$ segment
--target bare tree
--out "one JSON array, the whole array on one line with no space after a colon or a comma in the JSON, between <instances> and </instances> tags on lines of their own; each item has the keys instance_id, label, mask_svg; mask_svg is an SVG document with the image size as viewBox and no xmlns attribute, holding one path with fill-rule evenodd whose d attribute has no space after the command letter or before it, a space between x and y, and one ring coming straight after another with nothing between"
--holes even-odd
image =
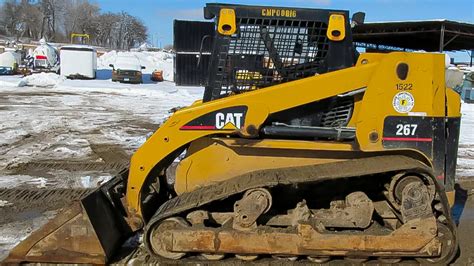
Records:
<instances>
[{"instance_id":1,"label":"bare tree","mask_svg":"<svg viewBox=\"0 0 474 266\"><path fill-rule=\"evenodd\" d=\"M41 25L42 25L43 15L40 9L37 5L33 5L26 1L22 1L21 6L21 11L20 18L25 24L25 30L23 36L28 37L34 39L40 39L42 30Z\"/></svg>"},{"instance_id":2,"label":"bare tree","mask_svg":"<svg viewBox=\"0 0 474 266\"><path fill-rule=\"evenodd\" d=\"M21 20L18 16L20 12L20 5L14 0L6 0L2 6L2 15L0 23L2 24L2 27L7 35L13 36L17 38L21 36L23 29L23 24Z\"/></svg>"},{"instance_id":3,"label":"bare tree","mask_svg":"<svg viewBox=\"0 0 474 266\"><path fill-rule=\"evenodd\" d=\"M112 47L114 40L114 30L120 19L118 15L111 13L106 13L101 15L97 18L96 41L97 44L107 47Z\"/></svg>"},{"instance_id":4,"label":"bare tree","mask_svg":"<svg viewBox=\"0 0 474 266\"><path fill-rule=\"evenodd\" d=\"M47 37L51 40L55 40L58 36L57 35L59 21L63 14L64 7L66 2L62 0L41 0L40 3L41 10L43 14L42 27L41 35Z\"/></svg>"},{"instance_id":5,"label":"bare tree","mask_svg":"<svg viewBox=\"0 0 474 266\"><path fill-rule=\"evenodd\" d=\"M121 12L120 16L114 31L115 35L115 48L122 49L129 49L147 40L147 30L145 25L141 21L125 12Z\"/></svg>"},{"instance_id":6,"label":"bare tree","mask_svg":"<svg viewBox=\"0 0 474 266\"><path fill-rule=\"evenodd\" d=\"M0 33L16 37L17 38L26 37L35 39L39 39L44 37L49 41L67 41L72 33L86 33L90 35L92 43L98 45L105 46L116 49L128 49L138 45L146 41L147 37L147 29L143 22L137 18L125 12L117 14L111 13L100 14L100 9L98 5L87 0L5 0L0 6Z\"/></svg>"},{"instance_id":7,"label":"bare tree","mask_svg":"<svg viewBox=\"0 0 474 266\"><path fill-rule=\"evenodd\" d=\"M89 1L85 0L71 0L65 8L64 24L64 28L66 36L69 36L73 33L87 33L93 38L95 37L98 25L97 26L100 9L97 5L89 3Z\"/></svg>"}]
</instances>

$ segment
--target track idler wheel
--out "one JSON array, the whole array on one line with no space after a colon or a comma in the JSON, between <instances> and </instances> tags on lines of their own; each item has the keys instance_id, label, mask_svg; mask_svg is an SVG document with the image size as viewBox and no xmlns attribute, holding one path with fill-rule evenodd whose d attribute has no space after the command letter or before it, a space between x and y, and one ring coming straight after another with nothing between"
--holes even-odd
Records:
<instances>
[{"instance_id":1,"label":"track idler wheel","mask_svg":"<svg viewBox=\"0 0 474 266\"><path fill-rule=\"evenodd\" d=\"M262 214L267 212L271 208L272 202L272 197L269 191L263 188L258 188L245 191L242 199L234 203L234 213L233 228L239 230L250 230L256 228L257 224L256 221Z\"/></svg>"},{"instance_id":2,"label":"track idler wheel","mask_svg":"<svg viewBox=\"0 0 474 266\"><path fill-rule=\"evenodd\" d=\"M184 228L189 227L189 224L183 219L179 217L173 217L162 221L159 225L152 229L150 236L152 237L150 243L154 253L165 258L176 260L182 258L187 254L184 252L174 252L166 250L165 247L166 246L162 239L169 230L180 228Z\"/></svg>"}]
</instances>

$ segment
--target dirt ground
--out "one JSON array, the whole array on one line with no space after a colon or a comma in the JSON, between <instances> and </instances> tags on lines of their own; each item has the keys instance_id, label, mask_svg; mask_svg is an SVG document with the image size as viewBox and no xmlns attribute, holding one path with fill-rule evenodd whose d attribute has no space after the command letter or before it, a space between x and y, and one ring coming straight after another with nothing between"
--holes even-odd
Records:
<instances>
[{"instance_id":1,"label":"dirt ground","mask_svg":"<svg viewBox=\"0 0 474 266\"><path fill-rule=\"evenodd\" d=\"M167 111L172 107L192 102L194 95L178 102L172 102L168 96L130 95L113 92L104 93L92 91L65 91L53 92L48 89L36 90L0 92L0 138L12 140L0 142L0 261L16 243L41 226L61 208L78 199L128 166L131 154L160 123L155 117L166 117ZM474 265L474 180L464 178L457 183L456 204L452 212L458 225L460 253L454 265ZM270 261L262 260L255 264L270 265ZM203 263L192 259L187 259L190 264ZM464 153L461 158L470 159L470 154ZM125 104L139 104L135 109ZM232 260L231 264L243 264ZM293 264L305 264L304 260ZM152 106L160 106L153 110Z\"/></svg>"},{"instance_id":2,"label":"dirt ground","mask_svg":"<svg viewBox=\"0 0 474 266\"><path fill-rule=\"evenodd\" d=\"M109 179L128 166L132 154L169 114L170 109L177 106L188 105L202 94L202 89L179 90L171 83L163 83L155 88L125 87L100 89L88 88L80 81L72 87L65 86L54 88L22 87L3 87L0 79L0 261L16 243L41 226L61 208L78 199Z\"/></svg>"},{"instance_id":3,"label":"dirt ground","mask_svg":"<svg viewBox=\"0 0 474 266\"><path fill-rule=\"evenodd\" d=\"M454 264L457 265L474 265L474 190L474 180L459 180L456 186L456 203L452 210L454 218L458 226L458 234L460 249L460 254Z\"/></svg>"}]
</instances>

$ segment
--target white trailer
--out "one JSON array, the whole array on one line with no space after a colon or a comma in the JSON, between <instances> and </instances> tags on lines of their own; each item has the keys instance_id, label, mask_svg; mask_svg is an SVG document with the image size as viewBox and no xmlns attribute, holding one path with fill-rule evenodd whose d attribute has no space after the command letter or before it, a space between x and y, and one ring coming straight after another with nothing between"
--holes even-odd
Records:
<instances>
[{"instance_id":1,"label":"white trailer","mask_svg":"<svg viewBox=\"0 0 474 266\"><path fill-rule=\"evenodd\" d=\"M0 75L11 75L16 73L21 62L21 55L15 52L9 51L7 51L0 54Z\"/></svg>"},{"instance_id":2,"label":"white trailer","mask_svg":"<svg viewBox=\"0 0 474 266\"><path fill-rule=\"evenodd\" d=\"M97 61L97 54L95 48L90 46L82 45L70 45L61 47L60 52L60 74L68 78L79 79L96 79Z\"/></svg>"}]
</instances>

